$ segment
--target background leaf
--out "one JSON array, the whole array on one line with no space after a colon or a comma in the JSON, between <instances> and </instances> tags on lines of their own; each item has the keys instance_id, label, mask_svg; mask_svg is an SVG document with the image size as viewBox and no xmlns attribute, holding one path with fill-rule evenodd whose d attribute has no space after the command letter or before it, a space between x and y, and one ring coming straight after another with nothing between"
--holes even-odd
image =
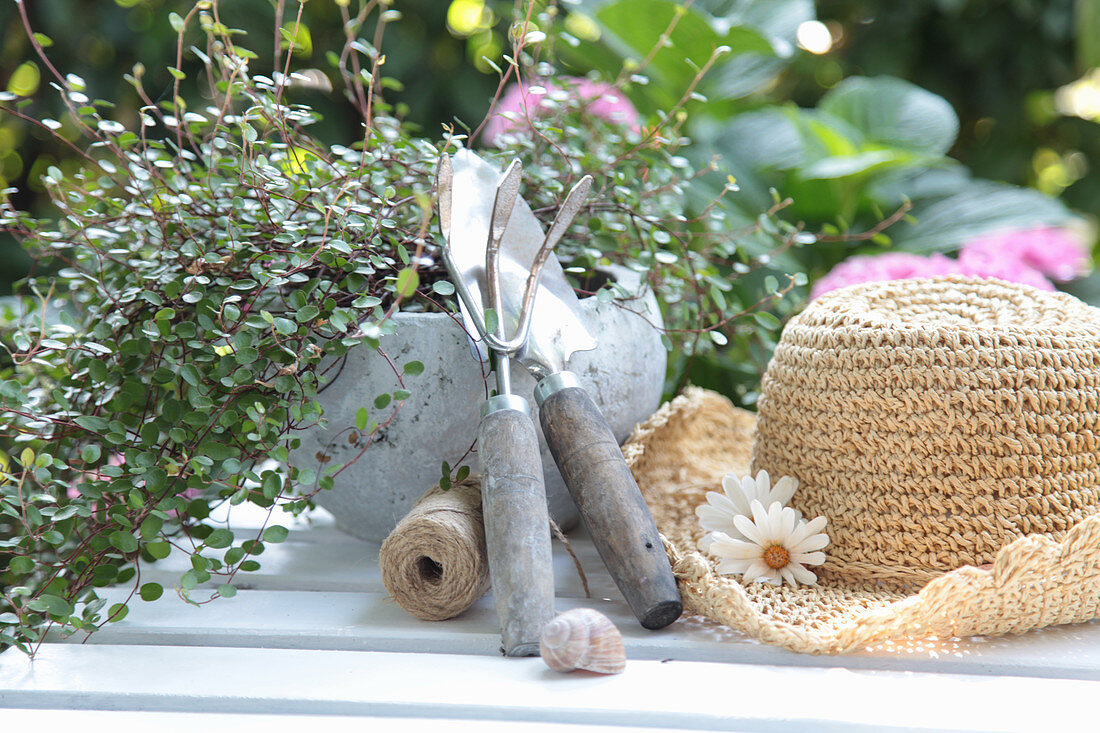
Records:
<instances>
[{"instance_id":1,"label":"background leaf","mask_svg":"<svg viewBox=\"0 0 1100 733\"><path fill-rule=\"evenodd\" d=\"M866 135L868 139L885 145L915 152L939 155L945 154L951 147L959 131L959 121L950 104L941 97L901 79L886 77L852 77L843 81L824 95L818 108L847 121Z\"/></svg>"},{"instance_id":2,"label":"background leaf","mask_svg":"<svg viewBox=\"0 0 1100 733\"><path fill-rule=\"evenodd\" d=\"M924 206L917 206L912 212L917 224L903 223L891 229L890 233L898 247L909 251L922 253L955 250L966 239L1000 229L1021 228L1069 222L1073 217L1072 213L1059 201L1032 190L986 181L976 181L964 191Z\"/></svg>"}]
</instances>

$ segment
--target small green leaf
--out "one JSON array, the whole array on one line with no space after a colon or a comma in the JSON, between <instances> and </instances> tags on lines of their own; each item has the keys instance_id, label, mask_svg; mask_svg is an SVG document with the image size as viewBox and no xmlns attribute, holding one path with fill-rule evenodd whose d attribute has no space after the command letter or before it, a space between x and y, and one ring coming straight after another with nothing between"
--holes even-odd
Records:
<instances>
[{"instance_id":1,"label":"small green leaf","mask_svg":"<svg viewBox=\"0 0 1100 733\"><path fill-rule=\"evenodd\" d=\"M10 561L9 566L10 571L18 575L25 575L30 573L34 570L35 563L30 557L22 556L17 556Z\"/></svg>"},{"instance_id":2,"label":"small green leaf","mask_svg":"<svg viewBox=\"0 0 1100 733\"><path fill-rule=\"evenodd\" d=\"M419 276L415 268L410 267L406 267L399 272L396 279L396 286L395 293L400 300L411 296L419 288Z\"/></svg>"},{"instance_id":3,"label":"small green leaf","mask_svg":"<svg viewBox=\"0 0 1100 733\"><path fill-rule=\"evenodd\" d=\"M272 471L267 471L264 475L262 483L262 492L265 497L269 499L274 499L279 495L282 490L282 483L279 475Z\"/></svg>"},{"instance_id":4,"label":"small green leaf","mask_svg":"<svg viewBox=\"0 0 1100 733\"><path fill-rule=\"evenodd\" d=\"M279 543L285 541L289 534L288 530L284 527L276 525L268 528L263 535L263 540L266 542Z\"/></svg>"},{"instance_id":5,"label":"small green leaf","mask_svg":"<svg viewBox=\"0 0 1100 733\"><path fill-rule=\"evenodd\" d=\"M123 620L127 615L129 610L127 605L123 603L116 603L111 606L108 613L108 621L113 623Z\"/></svg>"},{"instance_id":6,"label":"small green leaf","mask_svg":"<svg viewBox=\"0 0 1100 733\"><path fill-rule=\"evenodd\" d=\"M218 549L228 547L232 544L234 537L233 533L229 530L224 528L218 528L213 531L204 541L208 547Z\"/></svg>"},{"instance_id":7,"label":"small green leaf","mask_svg":"<svg viewBox=\"0 0 1100 733\"><path fill-rule=\"evenodd\" d=\"M374 405L376 409L383 409L389 405L392 399L390 394L386 393L377 396L374 401Z\"/></svg>"},{"instance_id":8,"label":"small green leaf","mask_svg":"<svg viewBox=\"0 0 1100 733\"><path fill-rule=\"evenodd\" d=\"M484 312L484 322L485 328L488 333L498 333L499 321L496 310L492 308L487 308Z\"/></svg>"},{"instance_id":9,"label":"small green leaf","mask_svg":"<svg viewBox=\"0 0 1100 733\"><path fill-rule=\"evenodd\" d=\"M171 547L169 543L164 541L160 541L158 542L153 542L146 545L146 549L151 556L156 559L164 559L171 553Z\"/></svg>"},{"instance_id":10,"label":"small green leaf","mask_svg":"<svg viewBox=\"0 0 1100 733\"><path fill-rule=\"evenodd\" d=\"M93 432L102 432L107 430L109 423L106 419L92 416L78 416L73 421L79 426Z\"/></svg>"},{"instance_id":11,"label":"small green leaf","mask_svg":"<svg viewBox=\"0 0 1100 733\"><path fill-rule=\"evenodd\" d=\"M163 593L163 587L158 583L150 582L142 585L140 589L139 594L142 600L151 602L160 598Z\"/></svg>"},{"instance_id":12,"label":"small green leaf","mask_svg":"<svg viewBox=\"0 0 1100 733\"><path fill-rule=\"evenodd\" d=\"M772 314L767 312L759 312L754 314L754 320L763 327L771 330L778 328L781 324L778 318Z\"/></svg>"},{"instance_id":13,"label":"small green leaf","mask_svg":"<svg viewBox=\"0 0 1100 733\"><path fill-rule=\"evenodd\" d=\"M273 324L277 332L284 335L289 335L293 334L297 331L298 326L295 322L285 318L280 317L276 317Z\"/></svg>"},{"instance_id":14,"label":"small green leaf","mask_svg":"<svg viewBox=\"0 0 1100 733\"><path fill-rule=\"evenodd\" d=\"M217 587L218 594L225 598L232 598L237 594L237 590L232 584L222 584Z\"/></svg>"},{"instance_id":15,"label":"small green leaf","mask_svg":"<svg viewBox=\"0 0 1100 733\"><path fill-rule=\"evenodd\" d=\"M411 376L415 376L421 374L425 368L422 362L413 360L405 364L403 369L404 373Z\"/></svg>"},{"instance_id":16,"label":"small green leaf","mask_svg":"<svg viewBox=\"0 0 1100 733\"><path fill-rule=\"evenodd\" d=\"M170 12L168 16L169 22L173 30L177 33L181 33L184 29L185 24L183 18L175 12Z\"/></svg>"},{"instance_id":17,"label":"small green leaf","mask_svg":"<svg viewBox=\"0 0 1100 733\"><path fill-rule=\"evenodd\" d=\"M369 412L367 408L361 407L356 413L356 428L361 431L366 430L369 423Z\"/></svg>"},{"instance_id":18,"label":"small green leaf","mask_svg":"<svg viewBox=\"0 0 1100 733\"><path fill-rule=\"evenodd\" d=\"M35 39L43 48L47 48L51 47L54 43L52 39L44 34L36 32L33 35Z\"/></svg>"},{"instance_id":19,"label":"small green leaf","mask_svg":"<svg viewBox=\"0 0 1100 733\"><path fill-rule=\"evenodd\" d=\"M465 480L470 474L470 469L468 465L460 466L456 473L456 480L461 482Z\"/></svg>"},{"instance_id":20,"label":"small green leaf","mask_svg":"<svg viewBox=\"0 0 1100 733\"><path fill-rule=\"evenodd\" d=\"M108 370L106 364L100 360L93 359L88 362L89 375L97 382L104 382L108 377Z\"/></svg>"},{"instance_id":21,"label":"small green leaf","mask_svg":"<svg viewBox=\"0 0 1100 733\"><path fill-rule=\"evenodd\" d=\"M48 530L41 535L41 539L45 542L56 547L61 545L64 541L64 536L58 530Z\"/></svg>"},{"instance_id":22,"label":"small green leaf","mask_svg":"<svg viewBox=\"0 0 1100 733\"><path fill-rule=\"evenodd\" d=\"M235 360L242 365L248 365L255 361L259 358L259 352L254 347L244 347L237 351L235 355Z\"/></svg>"},{"instance_id":23,"label":"small green leaf","mask_svg":"<svg viewBox=\"0 0 1100 733\"><path fill-rule=\"evenodd\" d=\"M138 540L130 533L122 530L118 530L109 535L109 541L112 546L124 553L130 553L138 550Z\"/></svg>"},{"instance_id":24,"label":"small green leaf","mask_svg":"<svg viewBox=\"0 0 1100 733\"><path fill-rule=\"evenodd\" d=\"M183 380L192 386L198 386L202 380L202 375L196 367L190 364L184 364L179 369L179 375Z\"/></svg>"},{"instance_id":25,"label":"small green leaf","mask_svg":"<svg viewBox=\"0 0 1100 733\"><path fill-rule=\"evenodd\" d=\"M91 463L97 461L101 455L101 450L99 445L94 444L90 444L84 446L81 450L80 454L83 461L87 463Z\"/></svg>"},{"instance_id":26,"label":"small green leaf","mask_svg":"<svg viewBox=\"0 0 1100 733\"><path fill-rule=\"evenodd\" d=\"M48 613L53 616L70 616L73 612L73 606L69 602L57 595L43 594L37 599L44 603Z\"/></svg>"},{"instance_id":27,"label":"small green leaf","mask_svg":"<svg viewBox=\"0 0 1100 733\"><path fill-rule=\"evenodd\" d=\"M320 311L318 307L313 305L307 305L296 312L295 318L300 324L314 320L319 315Z\"/></svg>"},{"instance_id":28,"label":"small green leaf","mask_svg":"<svg viewBox=\"0 0 1100 733\"><path fill-rule=\"evenodd\" d=\"M150 538L156 536L161 530L164 520L159 517L154 515L150 515L143 520L140 527L140 533L143 538Z\"/></svg>"}]
</instances>

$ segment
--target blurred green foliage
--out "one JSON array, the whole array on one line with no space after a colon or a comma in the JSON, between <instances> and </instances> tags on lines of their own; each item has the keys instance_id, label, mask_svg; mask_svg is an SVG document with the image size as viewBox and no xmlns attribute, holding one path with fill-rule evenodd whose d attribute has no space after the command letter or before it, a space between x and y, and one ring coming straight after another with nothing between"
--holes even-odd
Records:
<instances>
[{"instance_id":1,"label":"blurred green foliage","mask_svg":"<svg viewBox=\"0 0 1100 733\"><path fill-rule=\"evenodd\" d=\"M770 204L772 188L792 200L785 217L831 234L868 229L910 199L915 205L916 222L897 224L887 234L904 248L918 251L955 249L965 238L991 229L1065 220L1069 211L1048 197L998 183L1033 184L1046 194L1058 194L1047 157L1055 155L1063 175L1069 175L1057 152L1019 147L1015 154L1044 167L1045 176L1009 175L987 164L989 181L980 181L986 171L965 167L974 142L969 110L957 115L950 101L921 85L908 68L872 60L862 68L847 59L860 57L863 48L845 42L865 18L856 13L844 23L816 23L814 5L806 0L701 0L674 21L675 5L664 0L586 0L581 6L596 30L576 43L572 57L609 75L640 57L672 22L668 47L651 60L642 80L626 87L633 100L643 108L667 105L677 82L700 65L707 49L723 43L729 50L698 87L692 128L697 159L717 154L736 177L744 195L735 199L750 213ZM818 247L800 260L811 275L821 275L847 247ZM1004 112L1006 127L1027 116L1022 96L1010 94L1014 76L997 77L998 96L1022 108ZM826 35L820 55L798 52L795 45L807 45L806 25ZM1072 43L1053 50L1042 46L1052 64L1072 65ZM904 33L913 23L901 22L878 28L887 37ZM902 44L902 50L935 48L935 40L924 38ZM692 64L682 63L685 47L695 48ZM889 13L901 12L882 3L865 3ZM950 54L941 54L939 68L950 69ZM1063 18L1072 18L1072 3L1065 3ZM1092 199L1080 208L1090 212L1098 204ZM1068 123L1095 127L1094 123L1079 119ZM963 8L989 3L950 3ZM1001 154L997 161L1003 166L1011 156ZM965 98L957 106L966 111Z\"/></svg>"},{"instance_id":2,"label":"blurred green foliage","mask_svg":"<svg viewBox=\"0 0 1100 733\"><path fill-rule=\"evenodd\" d=\"M863 0L779 0L700 0L692 8L721 19L724 25L709 27L693 15L676 28L671 45L657 54L644 71L651 81L645 94L631 94L644 113L671 106L690 80L693 69L683 58L697 65L715 44L726 44L733 52L707 75L697 92L707 97L709 117L720 120L760 104L789 101L811 109L846 77L887 75L904 79L947 100L957 115L958 134L948 152L978 177L1039 188L1085 213L1100 214L1100 176L1087 174L1100 166L1100 140L1095 122L1059 113L1054 91L1082 76L1100 44L1099 0L916 0L904 3ZM502 0L403 0L395 6L405 17L391 28L386 45L386 75L402 82L386 93L404 117L432 136L442 123L480 121L498 81L489 61L500 61L513 4ZM168 12L190 6L178 0L37 0L26 5L34 27L53 41L49 53L57 68L82 74L97 95L118 104L115 117L135 119L139 101L122 77L140 60L146 65L146 85L168 94L175 34L167 21ZM606 0L572 0L557 7L582 48L557 50L579 73L595 67L619 73L623 60L647 55L645 43L667 25L670 4L651 0L609 4ZM43 214L40 177L49 165L65 165L70 153L16 120L0 118L0 184L19 187L15 204ZM11 2L0 4L0 88L46 83ZM760 180L763 186L795 184L793 217L833 210L848 224L861 206L868 211L877 203L847 182L847 195L832 184L811 185L772 175ZM323 52L343 43L339 3L330 0L303 4L303 22L312 46L301 61L328 69ZM358 123L353 109L337 94L319 92L304 100L323 115L315 134L327 143L354 139ZM241 0L225 7L226 24L245 29L260 55L272 53L272 33L263 23L278 0ZM798 25L817 16L832 33L833 47L821 56L797 51ZM0 240L0 291L27 272L30 260L10 238ZM726 136L712 147L723 155L731 153L726 129L697 126L696 137ZM584 44L600 26L616 29L616 41ZM748 189L755 174L742 168L737 175ZM288 21L298 3L286 2ZM873 155L863 162L881 168ZM597 9L603 16L592 26Z\"/></svg>"},{"instance_id":3,"label":"blurred green foliage","mask_svg":"<svg viewBox=\"0 0 1100 733\"><path fill-rule=\"evenodd\" d=\"M1100 65L1100 3L1095 0L912 0L898 4L873 0L819 0L818 13L837 37L837 47L826 56L807 60L812 64L793 94L804 103L819 97L821 88L853 74L890 75L904 78L946 99L959 114L960 134L950 153L981 177L1034 187L1060 197L1072 208L1095 215L1100 214L1100 133L1096 122L1060 113L1055 98L1056 90L1083 76L1089 69Z\"/></svg>"},{"instance_id":4,"label":"blurred green foliage","mask_svg":"<svg viewBox=\"0 0 1100 733\"><path fill-rule=\"evenodd\" d=\"M959 160L974 144L974 138L958 134L974 127L943 97L913 81L908 69L871 62L860 69L845 54L859 55L859 47L845 45L847 23L859 25L863 17L821 23L811 0L698 0L687 8L669 0L579 0L559 51L577 73L596 68L607 78L620 78L632 102L652 116L660 116L701 70L707 72L686 100L683 132L693 143L682 152L698 166L713 158L721 162L714 172L695 181L688 197L694 212L735 181L738 191L725 198L727 223L742 248L764 265L736 284L740 290L789 273L807 273L811 281L854 252L894 247L914 252L955 251L966 239L995 230L1066 222L1074 217L1049 185L1042 192L1024 186L1034 182L1025 175L982 177ZM754 342L737 338L736 347L675 354L676 359L690 363L692 381L751 403L754 394L740 390L754 380L745 373L764 368L772 342L766 337ZM751 228L761 210L768 208L800 230L776 253L767 227ZM1018 91L1013 99L1010 79L997 81L1001 94L1022 108L1026 101ZM1072 43L1048 54L1072 65ZM800 307L798 298L777 304L781 318ZM891 26L887 35L907 33L905 22ZM949 69L952 59L941 53L939 68ZM910 42L938 47L932 39L925 38ZM960 3L959 8L998 3ZM960 40L973 29L957 28ZM1032 150L1016 152L1031 160ZM1020 109L1005 115L1025 116ZM1000 37L1010 47L1013 38Z\"/></svg>"}]
</instances>

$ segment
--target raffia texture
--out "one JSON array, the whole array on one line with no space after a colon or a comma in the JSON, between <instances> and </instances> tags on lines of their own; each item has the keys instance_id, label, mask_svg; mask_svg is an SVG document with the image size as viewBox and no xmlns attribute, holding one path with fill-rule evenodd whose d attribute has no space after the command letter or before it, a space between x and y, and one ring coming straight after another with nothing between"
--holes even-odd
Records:
<instances>
[{"instance_id":1,"label":"raffia texture","mask_svg":"<svg viewBox=\"0 0 1100 733\"><path fill-rule=\"evenodd\" d=\"M753 468L798 478L800 487L791 505L807 516L827 516L833 548L820 577L867 578L902 589L917 588L947 570L992 562L998 550L1016 538L1039 532L1059 541L1073 525L1100 510L1100 311L1068 295L990 280L936 279L876 283L840 290L817 300L787 325L763 379Z\"/></svg>"},{"instance_id":2,"label":"raffia texture","mask_svg":"<svg viewBox=\"0 0 1100 733\"><path fill-rule=\"evenodd\" d=\"M763 382L760 420L714 393L691 387L637 428L623 449L664 538L688 613L702 615L764 641L805 653L841 653L892 640L1011 633L1100 617L1100 518L1097 511L1096 445L1100 320L1096 311L1071 298L1001 283L939 280L854 287L821 299L788 325ZM793 588L741 582L714 572L716 561L696 551L702 533L693 511L727 471L748 474L754 440L757 464L775 476L794 475L801 482L793 504L807 515L829 517L830 556L818 586ZM813 377L818 368L831 368L827 380ZM839 354L850 348L862 351L843 360ZM817 480L820 475L833 476L837 484Z\"/></svg>"}]
</instances>

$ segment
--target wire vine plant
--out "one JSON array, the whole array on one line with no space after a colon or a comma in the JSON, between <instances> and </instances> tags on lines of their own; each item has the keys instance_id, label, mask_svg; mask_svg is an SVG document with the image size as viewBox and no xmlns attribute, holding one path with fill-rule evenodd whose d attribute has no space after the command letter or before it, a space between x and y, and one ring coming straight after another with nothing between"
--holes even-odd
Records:
<instances>
[{"instance_id":1,"label":"wire vine plant","mask_svg":"<svg viewBox=\"0 0 1100 733\"><path fill-rule=\"evenodd\" d=\"M0 202L0 226L18 234L48 273L29 282L20 311L3 334L9 357L0 386L0 433L6 452L0 497L1 551L7 558L0 621L0 641L31 653L52 626L64 636L124 618L133 597L154 601L165 591L161 583L141 578L144 567L176 550L191 556L175 590L193 604L234 595L239 574L257 570L265 544L285 540L288 530L274 522L246 536L210 519L212 508L246 502L298 512L343 468L276 470L298 443L295 434L323 420L316 394L351 347L377 348L394 312L447 289L438 271L424 267L431 173L442 142L410 138L379 95L374 76L383 60L375 45L355 36L376 3L345 19L349 37L336 69L363 120L363 139L350 146L323 146L307 131L317 114L288 100L300 77L290 68L296 33L276 39L276 72L265 75L252 70L258 59L220 19L217 2L199 2L185 15L168 16L179 38L170 100L157 103L145 92L141 66L127 77L145 102L134 130L109 117L110 103L92 99L82 79L53 68L42 36L26 29L67 110L63 120L37 119L29 111L31 100L3 96L3 111L58 136L76 129L83 144L70 144L84 166L70 175L52 167L43 179L59 216L41 222ZM359 426L364 446L393 420L422 365L389 361L403 389L377 398ZM193 108L181 97L180 84L198 74L203 106ZM108 607L97 588L129 583L130 595ZM388 18L383 9L375 20L377 44Z\"/></svg>"}]
</instances>

